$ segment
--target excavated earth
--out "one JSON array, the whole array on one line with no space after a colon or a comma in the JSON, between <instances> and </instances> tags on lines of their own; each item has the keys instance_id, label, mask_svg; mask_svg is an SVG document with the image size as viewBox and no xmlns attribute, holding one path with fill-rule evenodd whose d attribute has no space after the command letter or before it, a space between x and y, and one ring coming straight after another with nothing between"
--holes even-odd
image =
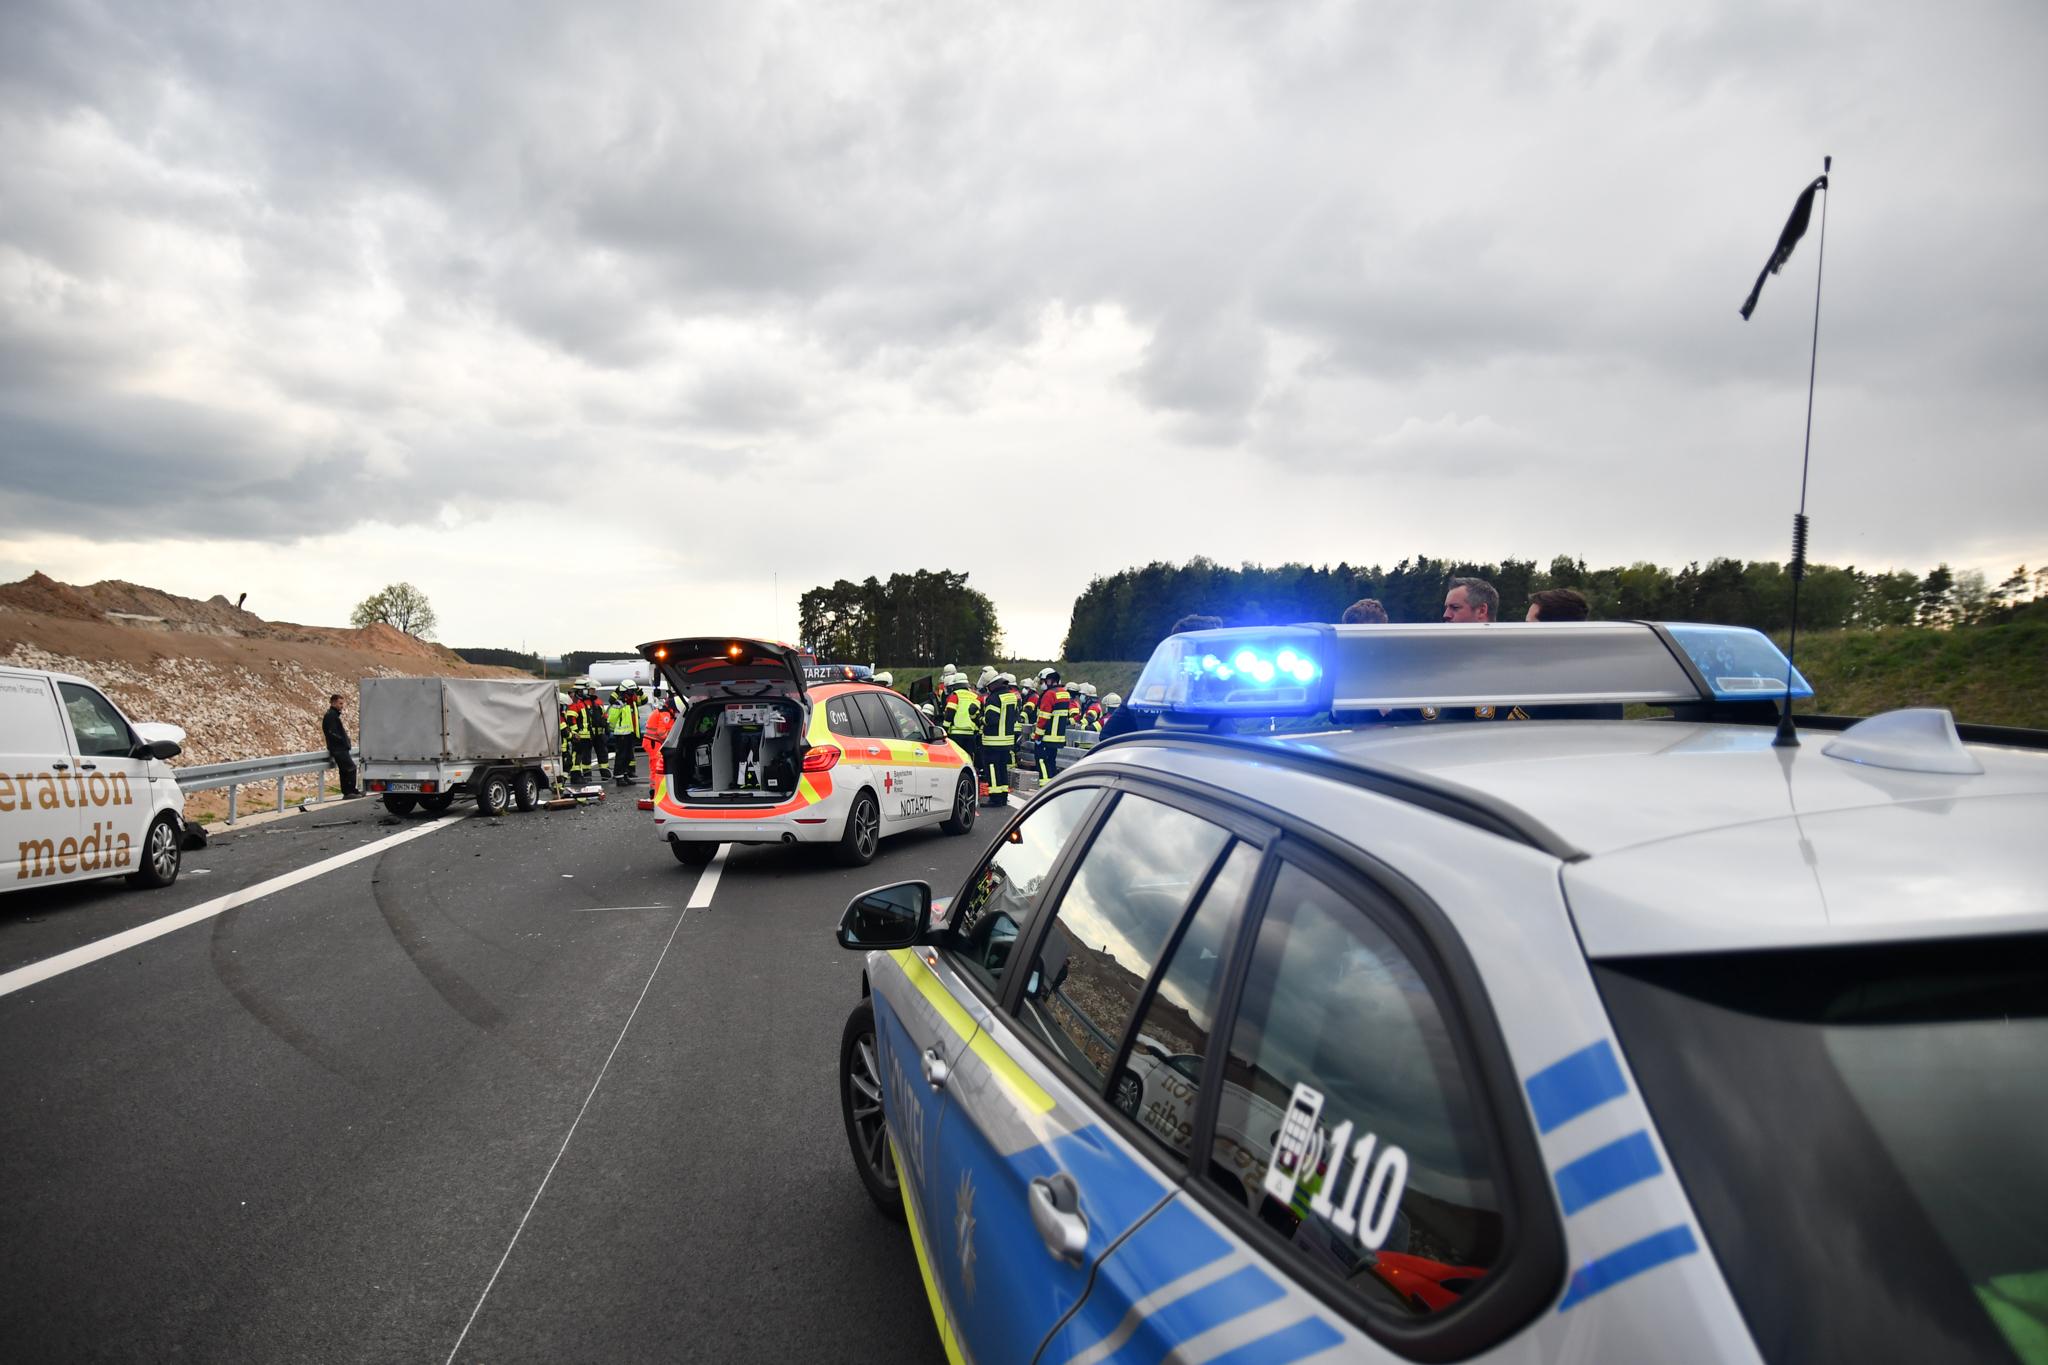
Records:
<instances>
[{"instance_id":1,"label":"excavated earth","mask_svg":"<svg viewBox=\"0 0 2048 1365\"><path fill-rule=\"evenodd\" d=\"M523 676L513 671L467 664L451 651L381 624L357 630L267 621L217 596L202 602L119 580L75 587L38 574L0 587L0 663L73 673L100 685L132 719L181 725L188 737L177 767L324 748L320 723L329 693L342 692L349 733L357 733L357 683L366 676ZM194 814L207 814L225 798L194 795ZM288 794L304 796L313 790L311 777L288 782Z\"/></svg>"}]
</instances>

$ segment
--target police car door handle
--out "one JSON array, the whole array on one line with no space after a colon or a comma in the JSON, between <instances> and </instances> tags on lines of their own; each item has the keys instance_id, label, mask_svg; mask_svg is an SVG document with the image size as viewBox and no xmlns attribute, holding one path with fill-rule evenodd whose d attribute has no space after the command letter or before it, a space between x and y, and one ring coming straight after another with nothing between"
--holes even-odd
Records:
<instances>
[{"instance_id":1,"label":"police car door handle","mask_svg":"<svg viewBox=\"0 0 2048 1365\"><path fill-rule=\"evenodd\" d=\"M1033 1222L1050 1252L1060 1259L1076 1263L1081 1262L1087 1246L1088 1235L1086 1219L1079 1209L1078 1190L1072 1177L1062 1171L1047 1177L1039 1177L1030 1182L1029 1197Z\"/></svg>"},{"instance_id":2,"label":"police car door handle","mask_svg":"<svg viewBox=\"0 0 2048 1365\"><path fill-rule=\"evenodd\" d=\"M931 1049L922 1054L921 1062L923 1075L930 1087L934 1090L944 1089L950 1075L949 1066L937 1049Z\"/></svg>"}]
</instances>

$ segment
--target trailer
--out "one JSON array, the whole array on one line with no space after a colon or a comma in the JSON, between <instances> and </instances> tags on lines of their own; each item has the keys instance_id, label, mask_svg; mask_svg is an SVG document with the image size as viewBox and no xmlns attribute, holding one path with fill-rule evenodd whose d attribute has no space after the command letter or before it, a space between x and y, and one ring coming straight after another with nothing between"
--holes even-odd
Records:
<instances>
[{"instance_id":1,"label":"trailer","mask_svg":"<svg viewBox=\"0 0 2048 1365\"><path fill-rule=\"evenodd\" d=\"M366 678L361 684L359 743L364 790L379 796L391 813L403 815L418 807L443 812L459 798L473 798L484 815L501 815L509 809L532 810L544 802L560 773L557 684L547 680L428 677Z\"/></svg>"}]
</instances>

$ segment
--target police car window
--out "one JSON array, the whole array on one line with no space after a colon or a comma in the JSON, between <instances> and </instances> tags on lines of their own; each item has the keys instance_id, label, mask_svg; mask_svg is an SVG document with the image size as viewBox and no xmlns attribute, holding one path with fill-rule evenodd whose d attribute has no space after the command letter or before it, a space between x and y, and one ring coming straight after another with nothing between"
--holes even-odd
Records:
<instances>
[{"instance_id":1,"label":"police car window","mask_svg":"<svg viewBox=\"0 0 2048 1365\"><path fill-rule=\"evenodd\" d=\"M59 690L71 720L79 754L83 756L128 757L136 743L125 721L106 699L92 688L70 683L58 683Z\"/></svg>"},{"instance_id":2,"label":"police car window","mask_svg":"<svg viewBox=\"0 0 2048 1365\"><path fill-rule=\"evenodd\" d=\"M1074 788L1034 804L1025 819L998 842L996 849L938 926L940 942L954 961L993 990L997 989L1031 906L1056 861L1096 799L1097 789Z\"/></svg>"},{"instance_id":3,"label":"police car window","mask_svg":"<svg viewBox=\"0 0 2048 1365\"><path fill-rule=\"evenodd\" d=\"M1502 1191L1489 1161L1475 1101L1461 1072L1451 1037L1429 985L1400 947L1351 899L1291 863L1274 880L1224 1064L1226 1083L1243 1093L1218 1109L1214 1163L1226 1166L1248 1149L1258 1217L1286 1240L1286 1254L1337 1277L1366 1308L1391 1317L1430 1318L1452 1310L1498 1265L1504 1233Z\"/></svg>"},{"instance_id":4,"label":"police car window","mask_svg":"<svg viewBox=\"0 0 2048 1365\"><path fill-rule=\"evenodd\" d=\"M1088 1089L1101 1094L1129 1023L1168 941L1229 837L1222 828L1196 815L1139 796L1121 796L1063 891L1052 923L1041 941L1018 1011L1025 1029L1050 1044Z\"/></svg>"},{"instance_id":5,"label":"police car window","mask_svg":"<svg viewBox=\"0 0 2048 1365\"><path fill-rule=\"evenodd\" d=\"M885 739L895 737L895 728L882 704L880 694L865 692L854 692L848 694L862 721L861 729L856 733L872 738Z\"/></svg>"},{"instance_id":6,"label":"police car window","mask_svg":"<svg viewBox=\"0 0 2048 1365\"><path fill-rule=\"evenodd\" d=\"M855 713L846 693L826 698L824 703L827 727L835 735L842 737L863 737L865 733L865 724Z\"/></svg>"},{"instance_id":7,"label":"police car window","mask_svg":"<svg viewBox=\"0 0 2048 1365\"><path fill-rule=\"evenodd\" d=\"M1227 933L1250 888L1260 858L1257 848L1238 843L1201 899L1169 957L1109 1092L1109 1098L1176 1162L1184 1162L1189 1148L1204 1059L1210 1050ZM1245 1169L1255 1159L1242 1139L1233 1141L1229 1160L1211 1173L1242 1190L1256 1189L1258 1171ZM1234 1119L1248 1095L1241 1086L1228 1085L1218 1129L1220 1150L1224 1130L1243 1127Z\"/></svg>"},{"instance_id":8,"label":"police car window","mask_svg":"<svg viewBox=\"0 0 2048 1365\"><path fill-rule=\"evenodd\" d=\"M922 741L926 735L924 721L903 698L888 695L876 694L886 713L892 728L885 734L892 738Z\"/></svg>"}]
</instances>

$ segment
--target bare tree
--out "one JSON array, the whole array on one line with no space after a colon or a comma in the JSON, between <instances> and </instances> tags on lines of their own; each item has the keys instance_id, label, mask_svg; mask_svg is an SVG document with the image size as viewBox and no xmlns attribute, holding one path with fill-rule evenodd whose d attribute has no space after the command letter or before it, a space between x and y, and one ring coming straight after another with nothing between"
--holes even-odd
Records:
<instances>
[{"instance_id":1,"label":"bare tree","mask_svg":"<svg viewBox=\"0 0 2048 1365\"><path fill-rule=\"evenodd\" d=\"M359 603L352 613L351 624L358 628L381 623L421 639L431 638L437 624L437 617L426 596L410 582L399 582L387 586Z\"/></svg>"}]
</instances>

